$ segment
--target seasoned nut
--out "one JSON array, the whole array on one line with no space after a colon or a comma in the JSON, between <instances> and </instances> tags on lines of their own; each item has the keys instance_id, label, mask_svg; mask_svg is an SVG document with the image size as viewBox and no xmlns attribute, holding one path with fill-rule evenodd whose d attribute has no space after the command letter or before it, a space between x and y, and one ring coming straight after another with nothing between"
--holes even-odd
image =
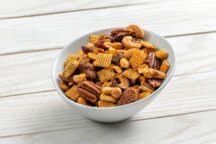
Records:
<instances>
[{"instance_id":1,"label":"seasoned nut","mask_svg":"<svg viewBox=\"0 0 216 144\"><path fill-rule=\"evenodd\" d=\"M146 78L154 78L163 79L167 76L166 75L164 72L154 69L150 68L143 73Z\"/></svg>"},{"instance_id":2,"label":"seasoned nut","mask_svg":"<svg viewBox=\"0 0 216 144\"><path fill-rule=\"evenodd\" d=\"M122 43L118 42L113 42L115 43L111 43L111 46L116 49L122 49L123 47Z\"/></svg>"},{"instance_id":3,"label":"seasoned nut","mask_svg":"<svg viewBox=\"0 0 216 144\"><path fill-rule=\"evenodd\" d=\"M114 36L118 35L119 34L131 35L133 32L133 30L124 28L120 28L118 29L114 29L111 31L111 35Z\"/></svg>"},{"instance_id":4,"label":"seasoned nut","mask_svg":"<svg viewBox=\"0 0 216 144\"><path fill-rule=\"evenodd\" d=\"M150 49L155 49L156 48L155 45L152 44L152 43L144 41L140 42L142 43L143 47Z\"/></svg>"},{"instance_id":5,"label":"seasoned nut","mask_svg":"<svg viewBox=\"0 0 216 144\"><path fill-rule=\"evenodd\" d=\"M118 84L117 80L113 78L112 80L111 78L111 86L113 87L117 87L118 85Z\"/></svg>"},{"instance_id":6,"label":"seasoned nut","mask_svg":"<svg viewBox=\"0 0 216 144\"><path fill-rule=\"evenodd\" d=\"M144 70L145 72L148 68L148 65L146 64L144 64L138 67L138 73L141 73L139 74L144 73Z\"/></svg>"},{"instance_id":7,"label":"seasoned nut","mask_svg":"<svg viewBox=\"0 0 216 144\"><path fill-rule=\"evenodd\" d=\"M69 88L62 79L61 81L60 79L59 83L60 87L63 91L67 91Z\"/></svg>"},{"instance_id":8,"label":"seasoned nut","mask_svg":"<svg viewBox=\"0 0 216 144\"><path fill-rule=\"evenodd\" d=\"M79 83L85 80L86 80L86 74L78 74L80 75L75 75L73 76L73 80L75 83Z\"/></svg>"},{"instance_id":9,"label":"seasoned nut","mask_svg":"<svg viewBox=\"0 0 216 144\"><path fill-rule=\"evenodd\" d=\"M148 83L152 86L156 88L159 87L160 87L161 83L162 85L162 80L160 79L148 79Z\"/></svg>"},{"instance_id":10,"label":"seasoned nut","mask_svg":"<svg viewBox=\"0 0 216 144\"><path fill-rule=\"evenodd\" d=\"M83 52L86 54L90 52L93 52L93 47L91 47L81 46Z\"/></svg>"},{"instance_id":11,"label":"seasoned nut","mask_svg":"<svg viewBox=\"0 0 216 144\"><path fill-rule=\"evenodd\" d=\"M127 89L129 87L130 83L128 79L126 77L122 76L120 77L119 78L120 82L119 87L123 89Z\"/></svg>"},{"instance_id":12,"label":"seasoned nut","mask_svg":"<svg viewBox=\"0 0 216 144\"><path fill-rule=\"evenodd\" d=\"M105 87L109 87L113 84L110 82L105 82L102 84L102 88Z\"/></svg>"},{"instance_id":13,"label":"seasoned nut","mask_svg":"<svg viewBox=\"0 0 216 144\"><path fill-rule=\"evenodd\" d=\"M77 102L77 103L85 105L89 105L86 99L82 97L78 97Z\"/></svg>"},{"instance_id":14,"label":"seasoned nut","mask_svg":"<svg viewBox=\"0 0 216 144\"><path fill-rule=\"evenodd\" d=\"M121 58L120 61L120 66L123 68L128 68L129 66L129 61L125 58Z\"/></svg>"},{"instance_id":15,"label":"seasoned nut","mask_svg":"<svg viewBox=\"0 0 216 144\"><path fill-rule=\"evenodd\" d=\"M138 88L143 91L151 92L151 93L155 90L154 87L153 87L150 85L144 82L140 84L142 85Z\"/></svg>"},{"instance_id":16,"label":"seasoned nut","mask_svg":"<svg viewBox=\"0 0 216 144\"><path fill-rule=\"evenodd\" d=\"M168 52L164 50L159 50L155 52L156 57L160 59L166 59L168 56Z\"/></svg>"},{"instance_id":17,"label":"seasoned nut","mask_svg":"<svg viewBox=\"0 0 216 144\"><path fill-rule=\"evenodd\" d=\"M114 54L112 58L112 63L116 64L117 66L119 64L120 60L123 56L123 54L119 53L118 54Z\"/></svg>"},{"instance_id":18,"label":"seasoned nut","mask_svg":"<svg viewBox=\"0 0 216 144\"><path fill-rule=\"evenodd\" d=\"M138 79L138 81L141 83L139 84L146 82L146 78L144 76L140 76Z\"/></svg>"},{"instance_id":19,"label":"seasoned nut","mask_svg":"<svg viewBox=\"0 0 216 144\"><path fill-rule=\"evenodd\" d=\"M129 29L130 29L136 34L134 35L138 38L144 38L144 33L143 29L142 29L137 25L130 25L126 28Z\"/></svg>"},{"instance_id":20,"label":"seasoned nut","mask_svg":"<svg viewBox=\"0 0 216 144\"><path fill-rule=\"evenodd\" d=\"M113 67L112 65L112 68L115 72L119 74L122 73L122 69L118 66L114 65Z\"/></svg>"},{"instance_id":21,"label":"seasoned nut","mask_svg":"<svg viewBox=\"0 0 216 144\"><path fill-rule=\"evenodd\" d=\"M116 99L109 95L106 95L102 93L100 96L100 100L106 101L110 102L115 103L118 101Z\"/></svg>"},{"instance_id":22,"label":"seasoned nut","mask_svg":"<svg viewBox=\"0 0 216 144\"><path fill-rule=\"evenodd\" d=\"M131 87L129 88L128 88L124 91L117 104L118 105L122 105L131 103L137 100L138 96L138 91L135 89Z\"/></svg>"},{"instance_id":23,"label":"seasoned nut","mask_svg":"<svg viewBox=\"0 0 216 144\"><path fill-rule=\"evenodd\" d=\"M142 99L152 94L150 93L152 92L142 92L138 97L138 99Z\"/></svg>"},{"instance_id":24,"label":"seasoned nut","mask_svg":"<svg viewBox=\"0 0 216 144\"><path fill-rule=\"evenodd\" d=\"M102 90L103 95L104 94L109 94L107 95L111 94L114 98L119 98L122 94L122 90L120 88L116 87L103 87Z\"/></svg>"},{"instance_id":25,"label":"seasoned nut","mask_svg":"<svg viewBox=\"0 0 216 144\"><path fill-rule=\"evenodd\" d=\"M124 47L129 48L138 48L138 49L142 47L142 46L141 42L137 42L132 38L134 37L129 36L125 36L122 40L122 42L124 46Z\"/></svg>"},{"instance_id":26,"label":"seasoned nut","mask_svg":"<svg viewBox=\"0 0 216 144\"><path fill-rule=\"evenodd\" d=\"M159 60L155 57L155 53L154 52L150 52L152 53L149 53L147 59L149 62L149 64L148 64L150 68L157 69L159 69L160 65L160 64Z\"/></svg>"},{"instance_id":27,"label":"seasoned nut","mask_svg":"<svg viewBox=\"0 0 216 144\"><path fill-rule=\"evenodd\" d=\"M110 47L108 50L108 53L111 54L117 54L117 50L114 48Z\"/></svg>"},{"instance_id":28,"label":"seasoned nut","mask_svg":"<svg viewBox=\"0 0 216 144\"><path fill-rule=\"evenodd\" d=\"M93 60L96 60L97 59L97 55L95 53L91 52L89 52L88 55L89 58Z\"/></svg>"}]
</instances>

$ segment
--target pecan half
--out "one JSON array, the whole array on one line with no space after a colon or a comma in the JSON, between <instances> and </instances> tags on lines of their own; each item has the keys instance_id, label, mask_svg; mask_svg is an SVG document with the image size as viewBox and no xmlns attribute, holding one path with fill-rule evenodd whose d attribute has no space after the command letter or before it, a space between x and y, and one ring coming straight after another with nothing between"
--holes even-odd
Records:
<instances>
[{"instance_id":1,"label":"pecan half","mask_svg":"<svg viewBox=\"0 0 216 144\"><path fill-rule=\"evenodd\" d=\"M89 81L84 81L81 83L80 84L77 89L79 93L79 95L86 99L87 100L92 103L96 103L96 102L99 97L101 93L101 88L97 85Z\"/></svg>"},{"instance_id":2,"label":"pecan half","mask_svg":"<svg viewBox=\"0 0 216 144\"><path fill-rule=\"evenodd\" d=\"M126 104L131 103L137 100L138 96L138 92L135 88L129 87L131 88L128 88L124 91L122 96L120 98L117 104L118 105L122 105Z\"/></svg>"},{"instance_id":3,"label":"pecan half","mask_svg":"<svg viewBox=\"0 0 216 144\"><path fill-rule=\"evenodd\" d=\"M161 85L163 80L159 79L149 79L147 80L149 84L155 88L160 87L160 85Z\"/></svg>"},{"instance_id":4,"label":"pecan half","mask_svg":"<svg viewBox=\"0 0 216 144\"><path fill-rule=\"evenodd\" d=\"M128 35L132 35L133 34L133 30L124 28L117 28L119 29L114 29L111 31L111 35L114 36L118 35L119 33L123 33Z\"/></svg>"},{"instance_id":5,"label":"pecan half","mask_svg":"<svg viewBox=\"0 0 216 144\"><path fill-rule=\"evenodd\" d=\"M160 67L160 63L159 59L157 59L154 52L150 52L152 53L149 53L146 61L147 61L150 68L157 69L157 71Z\"/></svg>"}]
</instances>

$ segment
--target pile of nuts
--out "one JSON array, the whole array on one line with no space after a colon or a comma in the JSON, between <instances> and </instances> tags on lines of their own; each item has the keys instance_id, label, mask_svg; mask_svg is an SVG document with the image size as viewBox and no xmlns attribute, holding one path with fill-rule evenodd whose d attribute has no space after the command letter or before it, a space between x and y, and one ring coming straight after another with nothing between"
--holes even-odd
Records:
<instances>
[{"instance_id":1,"label":"pile of nuts","mask_svg":"<svg viewBox=\"0 0 216 144\"><path fill-rule=\"evenodd\" d=\"M130 25L125 28L113 29L110 34L90 35L89 42L85 46L81 46L81 50L76 54L70 55L64 63L64 71L59 76L59 84L66 96L77 103L90 106L105 107L111 107L128 104L144 98L148 96L161 86L162 82L166 78L166 74L169 69L170 65L167 59L169 55L167 51L158 49L154 44L144 40L145 33L138 25Z\"/></svg>"}]
</instances>

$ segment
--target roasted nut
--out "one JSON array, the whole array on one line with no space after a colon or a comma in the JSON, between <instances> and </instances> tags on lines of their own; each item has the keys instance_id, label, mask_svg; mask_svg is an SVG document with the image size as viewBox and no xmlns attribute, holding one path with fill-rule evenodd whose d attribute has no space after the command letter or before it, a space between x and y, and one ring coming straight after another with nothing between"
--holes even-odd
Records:
<instances>
[{"instance_id":1,"label":"roasted nut","mask_svg":"<svg viewBox=\"0 0 216 144\"><path fill-rule=\"evenodd\" d=\"M110 47L108 50L108 53L111 54L117 54L117 50L114 48Z\"/></svg>"},{"instance_id":2,"label":"roasted nut","mask_svg":"<svg viewBox=\"0 0 216 144\"><path fill-rule=\"evenodd\" d=\"M113 42L115 43L111 43L111 46L116 49L122 49L123 47L122 43L118 42Z\"/></svg>"},{"instance_id":3,"label":"roasted nut","mask_svg":"<svg viewBox=\"0 0 216 144\"><path fill-rule=\"evenodd\" d=\"M118 66L114 65L113 67L112 65L112 68L115 72L119 74L122 73L122 69Z\"/></svg>"},{"instance_id":4,"label":"roasted nut","mask_svg":"<svg viewBox=\"0 0 216 144\"><path fill-rule=\"evenodd\" d=\"M162 85L162 80L160 79L149 79L147 80L149 84L155 88L160 87L161 83Z\"/></svg>"},{"instance_id":5,"label":"roasted nut","mask_svg":"<svg viewBox=\"0 0 216 144\"><path fill-rule=\"evenodd\" d=\"M138 48L138 49L142 47L142 46L141 42L137 42L132 38L134 37L129 36L125 36L122 40L122 42L124 46L124 47L129 48Z\"/></svg>"},{"instance_id":6,"label":"roasted nut","mask_svg":"<svg viewBox=\"0 0 216 144\"><path fill-rule=\"evenodd\" d=\"M126 77L122 76L120 77L119 78L120 82L119 87L123 89L127 89L129 87L130 83L128 79Z\"/></svg>"},{"instance_id":7,"label":"roasted nut","mask_svg":"<svg viewBox=\"0 0 216 144\"><path fill-rule=\"evenodd\" d=\"M97 59L97 55L95 53L91 52L89 52L88 55L89 58L93 60L96 60Z\"/></svg>"},{"instance_id":8,"label":"roasted nut","mask_svg":"<svg viewBox=\"0 0 216 144\"><path fill-rule=\"evenodd\" d=\"M138 99L142 99L152 94L150 93L152 92L142 92L138 97Z\"/></svg>"},{"instance_id":9,"label":"roasted nut","mask_svg":"<svg viewBox=\"0 0 216 144\"><path fill-rule=\"evenodd\" d=\"M104 87L109 87L113 84L110 82L104 82L101 87L103 88Z\"/></svg>"},{"instance_id":10,"label":"roasted nut","mask_svg":"<svg viewBox=\"0 0 216 144\"><path fill-rule=\"evenodd\" d=\"M77 89L78 92L80 96L81 96L90 102L94 104L95 102L96 104L97 99L97 97L98 99L101 93L101 88L97 85L89 81L84 81L82 82L81 82Z\"/></svg>"},{"instance_id":11,"label":"roasted nut","mask_svg":"<svg viewBox=\"0 0 216 144\"><path fill-rule=\"evenodd\" d=\"M138 38L144 38L144 33L143 29L142 29L137 25L130 25L126 28L129 29L130 29L136 34L134 35Z\"/></svg>"},{"instance_id":12,"label":"roasted nut","mask_svg":"<svg viewBox=\"0 0 216 144\"><path fill-rule=\"evenodd\" d=\"M120 66L123 68L129 68L129 61L125 58L121 58L120 61Z\"/></svg>"},{"instance_id":13,"label":"roasted nut","mask_svg":"<svg viewBox=\"0 0 216 144\"><path fill-rule=\"evenodd\" d=\"M150 68L157 69L159 69L160 65L160 64L159 60L155 57L155 53L154 52L150 52L152 53L149 53L147 59L149 62L149 64L148 64Z\"/></svg>"},{"instance_id":14,"label":"roasted nut","mask_svg":"<svg viewBox=\"0 0 216 144\"><path fill-rule=\"evenodd\" d=\"M73 80L75 83L79 83L85 80L86 80L86 74L78 74L80 75L75 75L73 76Z\"/></svg>"},{"instance_id":15,"label":"roasted nut","mask_svg":"<svg viewBox=\"0 0 216 144\"><path fill-rule=\"evenodd\" d=\"M68 77L68 78L63 77L63 74L59 74L59 78L63 81L66 82L73 82L73 81L72 77Z\"/></svg>"},{"instance_id":16,"label":"roasted nut","mask_svg":"<svg viewBox=\"0 0 216 144\"><path fill-rule=\"evenodd\" d=\"M165 50L159 50L155 52L156 57L160 59L166 59L168 56L168 52Z\"/></svg>"},{"instance_id":17,"label":"roasted nut","mask_svg":"<svg viewBox=\"0 0 216 144\"><path fill-rule=\"evenodd\" d=\"M82 50L85 54L88 54L89 52L93 52L93 47L91 47L81 46Z\"/></svg>"},{"instance_id":18,"label":"roasted nut","mask_svg":"<svg viewBox=\"0 0 216 144\"><path fill-rule=\"evenodd\" d=\"M111 86L113 87L117 87L118 85L118 84L117 80L113 78L112 80L111 78Z\"/></svg>"},{"instance_id":19,"label":"roasted nut","mask_svg":"<svg viewBox=\"0 0 216 144\"><path fill-rule=\"evenodd\" d=\"M143 73L146 78L154 78L163 79L167 76L166 75L164 72L154 69L150 68L148 69Z\"/></svg>"},{"instance_id":20,"label":"roasted nut","mask_svg":"<svg viewBox=\"0 0 216 144\"><path fill-rule=\"evenodd\" d=\"M124 28L120 28L118 29L114 29L111 31L111 35L114 36L118 35L119 34L132 35L133 31L134 30Z\"/></svg>"},{"instance_id":21,"label":"roasted nut","mask_svg":"<svg viewBox=\"0 0 216 144\"><path fill-rule=\"evenodd\" d=\"M116 64L117 66L119 64L120 60L123 56L123 54L119 53L118 54L114 54L112 58L112 63Z\"/></svg>"},{"instance_id":22,"label":"roasted nut","mask_svg":"<svg viewBox=\"0 0 216 144\"><path fill-rule=\"evenodd\" d=\"M140 84L146 82L146 78L144 76L140 76L138 79L138 80Z\"/></svg>"},{"instance_id":23,"label":"roasted nut","mask_svg":"<svg viewBox=\"0 0 216 144\"><path fill-rule=\"evenodd\" d=\"M156 48L155 45L152 44L152 43L144 41L141 41L143 47L150 49L155 49Z\"/></svg>"},{"instance_id":24,"label":"roasted nut","mask_svg":"<svg viewBox=\"0 0 216 144\"><path fill-rule=\"evenodd\" d=\"M154 87L153 87L150 85L144 82L140 84L142 85L138 88L143 91L151 92L151 93L155 90Z\"/></svg>"},{"instance_id":25,"label":"roasted nut","mask_svg":"<svg viewBox=\"0 0 216 144\"><path fill-rule=\"evenodd\" d=\"M129 88L128 88L124 91L117 104L118 105L122 105L126 104L131 103L137 100L138 96L138 91L135 89L131 87Z\"/></svg>"},{"instance_id":26,"label":"roasted nut","mask_svg":"<svg viewBox=\"0 0 216 144\"><path fill-rule=\"evenodd\" d=\"M89 105L86 99L82 97L78 97L77 102L77 103L85 105Z\"/></svg>"},{"instance_id":27,"label":"roasted nut","mask_svg":"<svg viewBox=\"0 0 216 144\"><path fill-rule=\"evenodd\" d=\"M67 91L69 88L62 79L61 81L60 79L59 84L60 88L65 91Z\"/></svg>"},{"instance_id":28,"label":"roasted nut","mask_svg":"<svg viewBox=\"0 0 216 144\"><path fill-rule=\"evenodd\" d=\"M138 73L140 73L140 74L145 72L148 68L148 65L146 64L144 64L138 67Z\"/></svg>"},{"instance_id":29,"label":"roasted nut","mask_svg":"<svg viewBox=\"0 0 216 144\"><path fill-rule=\"evenodd\" d=\"M106 101L110 102L115 103L118 101L116 99L109 95L106 95L102 93L100 96L100 100Z\"/></svg>"},{"instance_id":30,"label":"roasted nut","mask_svg":"<svg viewBox=\"0 0 216 144\"><path fill-rule=\"evenodd\" d=\"M104 94L109 94L107 95L111 94L114 98L119 98L122 94L122 90L120 88L116 87L103 87L102 90L103 95Z\"/></svg>"}]
</instances>

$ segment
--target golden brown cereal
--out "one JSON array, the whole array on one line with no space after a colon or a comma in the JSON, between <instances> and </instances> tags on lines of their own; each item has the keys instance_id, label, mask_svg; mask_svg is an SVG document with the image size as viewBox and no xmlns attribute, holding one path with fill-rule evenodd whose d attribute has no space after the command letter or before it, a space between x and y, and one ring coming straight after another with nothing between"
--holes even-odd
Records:
<instances>
[{"instance_id":1,"label":"golden brown cereal","mask_svg":"<svg viewBox=\"0 0 216 144\"><path fill-rule=\"evenodd\" d=\"M156 48L155 45L152 44L152 43L145 41L140 42L142 43L143 47L150 49L155 49Z\"/></svg>"},{"instance_id":2,"label":"golden brown cereal","mask_svg":"<svg viewBox=\"0 0 216 144\"><path fill-rule=\"evenodd\" d=\"M74 71L75 71L79 64L79 62L78 61L74 59L74 60L69 61L65 68L63 72L63 77L67 78L72 75Z\"/></svg>"},{"instance_id":3,"label":"golden brown cereal","mask_svg":"<svg viewBox=\"0 0 216 144\"><path fill-rule=\"evenodd\" d=\"M77 59L77 56L75 55L69 55L67 59L64 63L64 67L66 67L70 61L73 61Z\"/></svg>"},{"instance_id":4,"label":"golden brown cereal","mask_svg":"<svg viewBox=\"0 0 216 144\"><path fill-rule=\"evenodd\" d=\"M124 53L124 58L128 59L128 61L131 57L134 51L138 51L138 49L134 48L133 48L126 50Z\"/></svg>"},{"instance_id":5,"label":"golden brown cereal","mask_svg":"<svg viewBox=\"0 0 216 144\"><path fill-rule=\"evenodd\" d=\"M165 72L166 73L169 69L170 65L168 61L166 59L164 60L163 61L160 67L160 71Z\"/></svg>"},{"instance_id":6,"label":"golden brown cereal","mask_svg":"<svg viewBox=\"0 0 216 144\"><path fill-rule=\"evenodd\" d=\"M132 57L130 58L129 62L132 67L133 68L137 68L144 63L144 59L145 60L147 56L144 52L140 50L135 50L137 51L133 51Z\"/></svg>"},{"instance_id":7,"label":"golden brown cereal","mask_svg":"<svg viewBox=\"0 0 216 144\"><path fill-rule=\"evenodd\" d=\"M103 101L99 100L97 103L98 107L115 107L117 105L115 103L107 102L108 101Z\"/></svg>"},{"instance_id":8,"label":"golden brown cereal","mask_svg":"<svg viewBox=\"0 0 216 144\"><path fill-rule=\"evenodd\" d=\"M147 92L149 91L145 92L142 92L138 97L138 99L141 99L146 97L152 94L150 93L152 92Z\"/></svg>"},{"instance_id":9,"label":"golden brown cereal","mask_svg":"<svg viewBox=\"0 0 216 144\"><path fill-rule=\"evenodd\" d=\"M75 84L74 86L70 88L70 89L65 92L65 95L74 101L76 101L79 96L79 94L77 90L77 86Z\"/></svg>"},{"instance_id":10,"label":"golden brown cereal","mask_svg":"<svg viewBox=\"0 0 216 144\"><path fill-rule=\"evenodd\" d=\"M135 80L141 75L136 71L130 68L128 69L127 69L122 73L123 75L124 76L130 79Z\"/></svg>"},{"instance_id":11,"label":"golden brown cereal","mask_svg":"<svg viewBox=\"0 0 216 144\"><path fill-rule=\"evenodd\" d=\"M113 70L111 69L103 69L97 72L99 79L101 82L105 82L109 80L110 80L115 77L115 74Z\"/></svg>"},{"instance_id":12,"label":"golden brown cereal","mask_svg":"<svg viewBox=\"0 0 216 144\"><path fill-rule=\"evenodd\" d=\"M96 35L90 35L89 38L89 42L94 44L98 42L100 38L100 36Z\"/></svg>"},{"instance_id":13,"label":"golden brown cereal","mask_svg":"<svg viewBox=\"0 0 216 144\"><path fill-rule=\"evenodd\" d=\"M155 52L155 56L160 59L166 59L168 56L168 52L165 50L159 50Z\"/></svg>"},{"instance_id":14,"label":"golden brown cereal","mask_svg":"<svg viewBox=\"0 0 216 144\"><path fill-rule=\"evenodd\" d=\"M114 103L118 102L117 101L116 99L109 95L101 94L100 96L100 100L106 101Z\"/></svg>"},{"instance_id":15,"label":"golden brown cereal","mask_svg":"<svg viewBox=\"0 0 216 144\"><path fill-rule=\"evenodd\" d=\"M89 52L88 55L89 58L93 60L96 60L97 59L97 55L95 53Z\"/></svg>"},{"instance_id":16,"label":"golden brown cereal","mask_svg":"<svg viewBox=\"0 0 216 144\"><path fill-rule=\"evenodd\" d=\"M103 67L108 68L110 66L112 59L112 54L104 54L100 53L97 55L97 59L94 61L93 65L97 67Z\"/></svg>"},{"instance_id":17,"label":"golden brown cereal","mask_svg":"<svg viewBox=\"0 0 216 144\"><path fill-rule=\"evenodd\" d=\"M94 44L92 43L87 43L86 46L88 48L90 48L94 46Z\"/></svg>"},{"instance_id":18,"label":"golden brown cereal","mask_svg":"<svg viewBox=\"0 0 216 144\"><path fill-rule=\"evenodd\" d=\"M89 105L86 99L82 97L78 97L77 102L77 103L85 105Z\"/></svg>"}]
</instances>

